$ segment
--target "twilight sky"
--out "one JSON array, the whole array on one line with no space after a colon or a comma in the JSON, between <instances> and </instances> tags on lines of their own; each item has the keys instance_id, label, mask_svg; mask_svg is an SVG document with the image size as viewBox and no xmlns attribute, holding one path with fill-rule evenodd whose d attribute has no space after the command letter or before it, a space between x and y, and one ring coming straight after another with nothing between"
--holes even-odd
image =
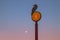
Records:
<instances>
[{"instance_id":1,"label":"twilight sky","mask_svg":"<svg viewBox=\"0 0 60 40\"><path fill-rule=\"evenodd\" d=\"M38 30L39 34L39 40L60 40L60 0L0 0L0 40L34 40L34 23L31 19L31 10L34 4L37 4L38 6L38 7L37 11L41 12L42 16L42 19L37 23L39 23L38 27L39 25L39 32Z\"/></svg>"}]
</instances>

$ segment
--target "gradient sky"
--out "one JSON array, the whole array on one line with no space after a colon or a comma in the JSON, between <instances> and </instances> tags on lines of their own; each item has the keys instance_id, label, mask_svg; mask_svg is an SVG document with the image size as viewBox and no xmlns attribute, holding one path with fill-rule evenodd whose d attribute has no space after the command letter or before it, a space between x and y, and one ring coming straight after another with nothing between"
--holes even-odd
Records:
<instances>
[{"instance_id":1,"label":"gradient sky","mask_svg":"<svg viewBox=\"0 0 60 40\"><path fill-rule=\"evenodd\" d=\"M34 4L37 4L38 6L38 7L37 11L41 12L42 16L42 18L39 22L39 26L38 24L39 28L39 40L60 40L60 0L0 0L0 40L34 40L34 23L31 19L31 10Z\"/></svg>"}]
</instances>

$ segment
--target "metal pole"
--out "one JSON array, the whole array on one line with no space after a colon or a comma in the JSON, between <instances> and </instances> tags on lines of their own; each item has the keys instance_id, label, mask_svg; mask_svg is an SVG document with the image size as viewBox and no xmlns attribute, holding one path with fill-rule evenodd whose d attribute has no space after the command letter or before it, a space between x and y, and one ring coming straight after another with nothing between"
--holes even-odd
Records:
<instances>
[{"instance_id":1,"label":"metal pole","mask_svg":"<svg viewBox=\"0 0 60 40\"><path fill-rule=\"evenodd\" d=\"M38 40L38 22L35 22L35 40Z\"/></svg>"}]
</instances>

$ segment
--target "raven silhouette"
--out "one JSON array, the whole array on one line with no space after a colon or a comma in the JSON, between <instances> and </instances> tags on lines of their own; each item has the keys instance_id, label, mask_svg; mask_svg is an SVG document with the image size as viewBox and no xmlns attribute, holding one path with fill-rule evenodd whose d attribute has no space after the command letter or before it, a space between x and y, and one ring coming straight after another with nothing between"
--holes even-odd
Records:
<instances>
[{"instance_id":1,"label":"raven silhouette","mask_svg":"<svg viewBox=\"0 0 60 40\"><path fill-rule=\"evenodd\" d=\"M35 12L38 7L37 4L35 4L32 9L32 14Z\"/></svg>"}]
</instances>

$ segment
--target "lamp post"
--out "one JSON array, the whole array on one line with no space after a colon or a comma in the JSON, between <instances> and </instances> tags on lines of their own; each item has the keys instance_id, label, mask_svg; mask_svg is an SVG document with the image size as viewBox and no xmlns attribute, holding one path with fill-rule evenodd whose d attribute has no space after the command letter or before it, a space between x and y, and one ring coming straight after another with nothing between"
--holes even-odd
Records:
<instances>
[{"instance_id":1,"label":"lamp post","mask_svg":"<svg viewBox=\"0 0 60 40\"><path fill-rule=\"evenodd\" d=\"M35 22L35 40L38 40L38 22L41 18L41 13L39 11L35 11L37 8L37 6L36 3L32 9L32 13L31 16L33 21Z\"/></svg>"}]
</instances>

